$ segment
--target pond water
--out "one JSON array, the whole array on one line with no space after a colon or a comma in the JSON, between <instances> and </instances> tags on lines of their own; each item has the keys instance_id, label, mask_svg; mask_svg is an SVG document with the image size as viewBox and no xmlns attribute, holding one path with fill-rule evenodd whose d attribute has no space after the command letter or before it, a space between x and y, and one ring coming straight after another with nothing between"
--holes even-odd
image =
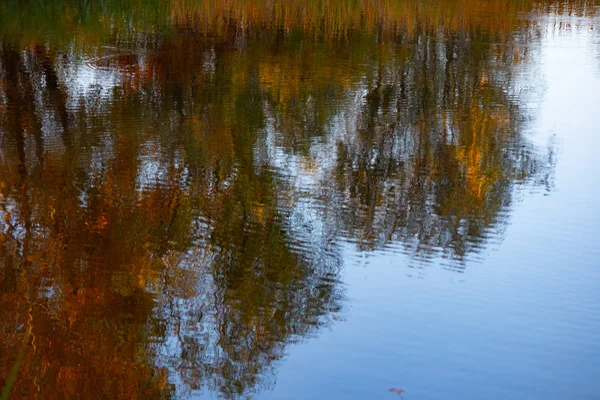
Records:
<instances>
[{"instance_id":1,"label":"pond water","mask_svg":"<svg viewBox=\"0 0 600 400\"><path fill-rule=\"evenodd\" d=\"M500 0L308 0L258 0L6 1L0 5L0 385L7 398L49 399L86 398L126 399L199 398L316 399L395 399L401 387L403 399L598 399L600 393L600 156L600 3L592 1Z\"/></svg>"}]
</instances>

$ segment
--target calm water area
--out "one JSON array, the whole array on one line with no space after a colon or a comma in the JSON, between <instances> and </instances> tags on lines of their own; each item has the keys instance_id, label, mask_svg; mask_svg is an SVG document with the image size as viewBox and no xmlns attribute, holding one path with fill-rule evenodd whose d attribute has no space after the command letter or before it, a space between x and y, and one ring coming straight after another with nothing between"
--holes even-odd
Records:
<instances>
[{"instance_id":1,"label":"calm water area","mask_svg":"<svg viewBox=\"0 0 600 400\"><path fill-rule=\"evenodd\" d=\"M6 0L0 3L0 379L1 399L377 399L600 400L600 2L581 0L288 0L69 0Z\"/></svg>"}]
</instances>

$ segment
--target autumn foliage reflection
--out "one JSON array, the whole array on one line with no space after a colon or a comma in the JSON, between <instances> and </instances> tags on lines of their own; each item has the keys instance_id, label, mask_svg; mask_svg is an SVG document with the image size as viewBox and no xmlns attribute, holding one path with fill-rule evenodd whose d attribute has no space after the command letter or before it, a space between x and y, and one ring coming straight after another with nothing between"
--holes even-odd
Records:
<instances>
[{"instance_id":1,"label":"autumn foliage reflection","mask_svg":"<svg viewBox=\"0 0 600 400\"><path fill-rule=\"evenodd\" d=\"M530 58L517 33L529 32L516 13L553 6L549 3L495 1L391 2L305 2L209 1L201 5L182 0L165 5L160 2L134 2L129 10L112 3L47 2L45 12L63 16L52 43L39 31L3 30L0 51L0 210L0 344L0 385L4 385L27 330L33 332L13 392L14 397L39 398L166 398L209 389L230 398L242 397L272 385L277 364L287 345L315 334L343 312L343 288L339 283L342 241L351 242L364 251L399 245L415 259L441 255L464 267L465 258L485 247L490 231L504 229L516 185L528 181L550 188L554 160L552 151L539 152L522 134L528 111L518 107L519 83L513 73ZM86 11L99 18L84 20L69 40L72 18ZM23 14L14 2L0 5L2 19ZM586 2L573 1L573 13L586 12Z\"/></svg>"}]
</instances>

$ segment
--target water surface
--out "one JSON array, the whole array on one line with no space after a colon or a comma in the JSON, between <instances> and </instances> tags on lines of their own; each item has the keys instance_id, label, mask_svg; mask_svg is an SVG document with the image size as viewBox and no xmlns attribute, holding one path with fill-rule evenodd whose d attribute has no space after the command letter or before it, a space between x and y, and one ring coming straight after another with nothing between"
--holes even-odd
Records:
<instances>
[{"instance_id":1,"label":"water surface","mask_svg":"<svg viewBox=\"0 0 600 400\"><path fill-rule=\"evenodd\" d=\"M600 10L594 1L370 1L233 1L21 2L0 3L0 357L0 386L4 387L21 351L23 355L9 398L130 398L393 399L390 388L403 388L405 399L596 399L600 390L600 269L599 148L600 82Z\"/></svg>"}]
</instances>

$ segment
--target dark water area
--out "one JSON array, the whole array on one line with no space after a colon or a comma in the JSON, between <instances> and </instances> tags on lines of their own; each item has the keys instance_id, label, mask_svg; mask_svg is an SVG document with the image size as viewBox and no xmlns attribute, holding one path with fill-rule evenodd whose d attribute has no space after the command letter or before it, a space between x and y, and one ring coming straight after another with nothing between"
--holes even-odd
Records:
<instances>
[{"instance_id":1,"label":"dark water area","mask_svg":"<svg viewBox=\"0 0 600 400\"><path fill-rule=\"evenodd\" d=\"M600 399L600 127L600 3L592 1L427 0L293 1L257 0L7 1L0 4L0 383L3 399L159 399L174 398L345 399L397 399L399 388L403 399Z\"/></svg>"}]
</instances>

